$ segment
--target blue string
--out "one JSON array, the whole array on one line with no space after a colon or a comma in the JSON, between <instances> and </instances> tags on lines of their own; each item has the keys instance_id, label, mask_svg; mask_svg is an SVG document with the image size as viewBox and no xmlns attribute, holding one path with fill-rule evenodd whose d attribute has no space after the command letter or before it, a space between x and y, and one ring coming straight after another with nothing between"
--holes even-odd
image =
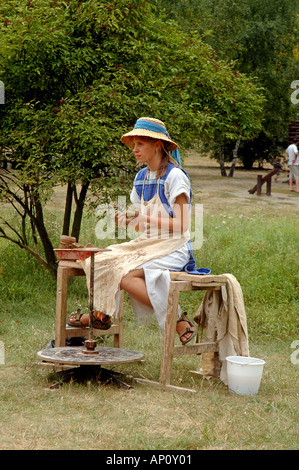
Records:
<instances>
[{"instance_id":1,"label":"blue string","mask_svg":"<svg viewBox=\"0 0 299 470\"><path fill-rule=\"evenodd\" d=\"M176 148L176 150L172 151L169 152L170 156L181 166L181 161L179 152Z\"/></svg>"}]
</instances>

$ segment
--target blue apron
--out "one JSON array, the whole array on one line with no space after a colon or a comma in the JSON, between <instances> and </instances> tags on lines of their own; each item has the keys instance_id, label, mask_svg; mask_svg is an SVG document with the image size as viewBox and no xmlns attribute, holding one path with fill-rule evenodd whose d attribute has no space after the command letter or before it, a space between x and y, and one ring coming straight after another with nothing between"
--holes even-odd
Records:
<instances>
[{"instance_id":1,"label":"blue apron","mask_svg":"<svg viewBox=\"0 0 299 470\"><path fill-rule=\"evenodd\" d=\"M147 171L148 171L147 167L141 169L137 174L134 181L134 186L138 195L141 200L143 194L144 201L148 201L152 199L156 193L159 187L159 196L164 206L170 217L174 217L173 212L165 195L165 182L170 172L174 167L178 168L185 173L189 180L188 174L181 168L171 163L168 163L165 175L158 179L152 180L146 180ZM181 269L176 270L179 271L185 271L190 274L195 274L199 275L210 274L212 270L205 268L196 268L196 262L193 256L191 241L189 240L187 244L190 254L190 258L186 265ZM192 192L190 188L190 205L192 198Z\"/></svg>"}]
</instances>

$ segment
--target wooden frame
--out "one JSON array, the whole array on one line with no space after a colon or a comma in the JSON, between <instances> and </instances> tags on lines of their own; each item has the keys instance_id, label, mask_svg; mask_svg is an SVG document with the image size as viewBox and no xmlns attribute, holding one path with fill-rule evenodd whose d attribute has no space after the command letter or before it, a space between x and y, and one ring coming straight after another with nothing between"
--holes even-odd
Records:
<instances>
[{"instance_id":1,"label":"wooden frame","mask_svg":"<svg viewBox=\"0 0 299 470\"><path fill-rule=\"evenodd\" d=\"M173 358L179 356L211 352L215 353L215 357L214 366L215 376L219 375L218 345L216 341L212 342L205 342L182 345L175 345L176 329L180 293L184 291L211 290L220 290L227 282L226 277L222 275L194 275L183 272L170 272L171 280L170 284L162 354L159 383L147 379L135 378L138 383L140 383L162 389L195 392L195 390L174 386L170 384L171 378ZM84 271L78 263L70 261L60 261L58 269L57 278L56 324L55 331L55 347L65 347L66 337L72 337L85 336L88 332L88 328L66 327L68 281L69 277L76 276L85 276ZM121 291L120 307L118 316L114 323L109 330L102 330L94 329L95 335L99 336L109 334L114 334L114 347L123 348L124 291ZM208 318L207 322L214 322L215 318Z\"/></svg>"},{"instance_id":2,"label":"wooden frame","mask_svg":"<svg viewBox=\"0 0 299 470\"><path fill-rule=\"evenodd\" d=\"M65 347L66 337L73 337L88 336L88 328L72 327L66 327L67 308L68 286L68 278L74 276L85 276L85 273L82 267L77 263L73 261L60 261L59 263L57 275L57 287L56 310L55 342L55 347ZM115 318L114 323L108 330L93 329L95 336L106 335L114 335L114 347L121 348L123 347L123 336L124 296L124 292L121 290L120 297L120 305L117 318Z\"/></svg>"},{"instance_id":3,"label":"wooden frame","mask_svg":"<svg viewBox=\"0 0 299 470\"><path fill-rule=\"evenodd\" d=\"M182 345L175 345L176 327L178 314L179 296L181 291L212 290L219 290L226 285L226 277L222 275L194 275L183 272L171 272L171 280L169 290L168 304L164 336L160 375L159 382L153 382L145 380L137 380L142 383L147 383L163 389L195 392L195 390L174 386L170 384L173 358L177 356L193 354L201 354L207 352L215 352L214 367L214 372L215 376L219 376L220 367L218 356L218 345L216 341ZM215 318L207 318L208 322L214 322Z\"/></svg>"}]
</instances>

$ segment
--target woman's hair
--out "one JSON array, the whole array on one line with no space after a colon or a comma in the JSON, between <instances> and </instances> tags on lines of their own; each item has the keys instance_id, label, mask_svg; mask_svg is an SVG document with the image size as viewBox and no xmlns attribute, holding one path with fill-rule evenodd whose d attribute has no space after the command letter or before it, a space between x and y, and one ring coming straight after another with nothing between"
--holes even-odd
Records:
<instances>
[{"instance_id":1,"label":"woman's hair","mask_svg":"<svg viewBox=\"0 0 299 470\"><path fill-rule=\"evenodd\" d=\"M166 145L167 144L162 141L160 141L161 143L161 147L162 157L160 166L157 172L157 173L156 177L159 178L165 175L167 168L167 166L170 161L170 156L166 148L165 149Z\"/></svg>"},{"instance_id":2,"label":"woman's hair","mask_svg":"<svg viewBox=\"0 0 299 470\"><path fill-rule=\"evenodd\" d=\"M146 141L148 141L154 143L160 141L161 143L161 149L162 157L160 166L158 170L157 169L157 173L156 177L159 178L164 176L166 172L168 163L170 162L175 164L178 165L175 161L176 160L172 159L167 149L168 143L164 141L157 139L152 138L152 137L143 136L139 138L141 138Z\"/></svg>"}]
</instances>

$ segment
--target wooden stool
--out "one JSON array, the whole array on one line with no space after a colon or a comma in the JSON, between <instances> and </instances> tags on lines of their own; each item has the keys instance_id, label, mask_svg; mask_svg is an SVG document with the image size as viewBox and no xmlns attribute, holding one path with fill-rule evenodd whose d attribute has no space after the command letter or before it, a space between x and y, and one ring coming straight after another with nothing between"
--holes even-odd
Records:
<instances>
[{"instance_id":1,"label":"wooden stool","mask_svg":"<svg viewBox=\"0 0 299 470\"><path fill-rule=\"evenodd\" d=\"M85 276L85 273L82 267L76 262L63 260L59 262L57 276L57 289L56 312L55 343L55 347L65 347L66 339L68 337L81 337L88 336L89 332L89 327L66 327L68 281L69 277L76 276ZM121 348L123 347L123 326L124 304L124 292L121 290L119 311L116 319L115 317L114 324L107 330L93 329L95 336L106 335L114 335L114 347Z\"/></svg>"},{"instance_id":2,"label":"wooden stool","mask_svg":"<svg viewBox=\"0 0 299 470\"><path fill-rule=\"evenodd\" d=\"M198 354L209 352L214 352L216 360L215 367L215 375L219 375L219 371L217 367L218 351L218 345L216 341L212 342L204 342L193 344L179 345L175 345L176 326L178 315L179 296L181 291L212 290L220 290L222 286L225 286L227 282L225 276L217 275L194 275L183 272L171 272L171 280L170 284L164 338L161 366L159 383L164 388L181 388L171 386L170 383L173 357L181 355ZM214 318L208 318L207 322L215 322Z\"/></svg>"}]
</instances>

